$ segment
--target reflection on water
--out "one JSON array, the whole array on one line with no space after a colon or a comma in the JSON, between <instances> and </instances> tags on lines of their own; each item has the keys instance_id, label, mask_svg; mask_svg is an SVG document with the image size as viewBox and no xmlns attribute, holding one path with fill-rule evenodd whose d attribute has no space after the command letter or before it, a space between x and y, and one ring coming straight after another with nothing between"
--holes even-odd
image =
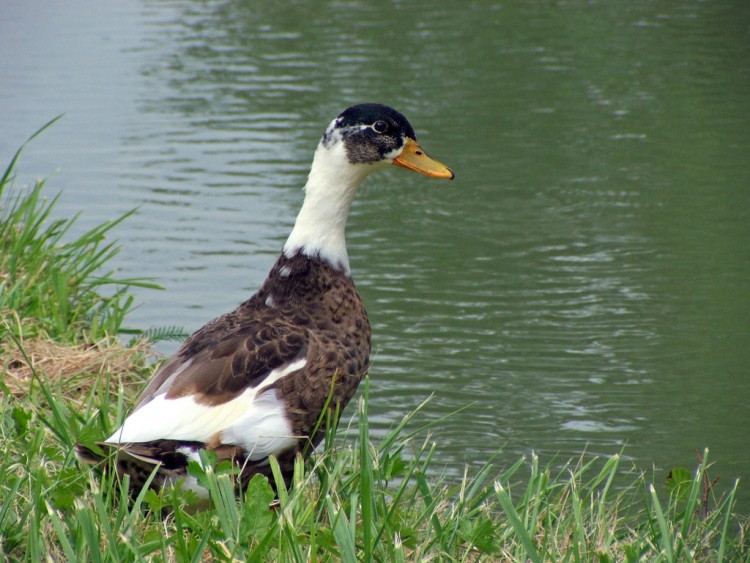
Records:
<instances>
[{"instance_id":1,"label":"reflection on water","mask_svg":"<svg viewBox=\"0 0 750 563\"><path fill-rule=\"evenodd\" d=\"M28 149L21 170L33 178L60 168L50 187L64 189L61 212L83 212L81 228L139 205L139 212L118 231L124 248L117 265L129 276L155 276L169 291L142 293L130 323L140 327L180 324L191 330L238 303L260 284L291 227L314 148L328 121L347 105L365 100L391 103L409 116L428 151L457 170L457 181L442 186L392 169L368 181L352 211L349 240L353 268L375 328L370 411L376 432L382 432L430 395L434 396L419 418L422 423L471 406L433 428L439 462L456 475L503 449L502 461L536 450L546 459L566 460L584 450L607 455L621 451L643 469L695 464L692 451L709 446L724 484L750 467L746 443L749 351L750 207L746 184L750 133L747 127L750 46L737 13L704 3L678 2L668 6L577 3L485 7L434 1L427 12L407 3L331 2L312 11L234 1L114 4L98 14L81 1L39 11L34 3L11 3L0 26L4 87L0 90L1 150L5 162L24 138L51 117L64 112L64 119Z\"/></svg>"}]
</instances>

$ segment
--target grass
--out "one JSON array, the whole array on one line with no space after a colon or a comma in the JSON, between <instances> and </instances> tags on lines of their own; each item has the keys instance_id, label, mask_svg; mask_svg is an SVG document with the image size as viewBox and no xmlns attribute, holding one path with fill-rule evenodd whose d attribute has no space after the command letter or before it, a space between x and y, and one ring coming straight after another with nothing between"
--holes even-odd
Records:
<instances>
[{"instance_id":1,"label":"grass","mask_svg":"<svg viewBox=\"0 0 750 563\"><path fill-rule=\"evenodd\" d=\"M31 336L41 334L63 341L85 341L123 332L124 318L134 301L128 290L134 286L159 287L144 280L117 279L112 272L103 272L103 268L119 251L118 246L105 240L111 230L133 213L129 212L114 220L107 221L71 240L67 240L76 219L51 219L51 213L57 200L45 201L42 196L45 181L39 181L29 190L12 195L9 191L22 146L16 153L0 179L0 239L2 251L0 255L0 310L5 328L17 335ZM52 124L54 119L31 137L27 143Z\"/></svg>"},{"instance_id":2,"label":"grass","mask_svg":"<svg viewBox=\"0 0 750 563\"><path fill-rule=\"evenodd\" d=\"M203 468L196 464L190 470L210 491L213 505L208 511L190 508L191 494L174 488L157 493L145 489L134 499L128 498L126 485L78 465L72 453L74 442L99 440L121 422L128 406L152 372L148 346L139 339L124 347L117 340L132 302L127 289L140 280L118 280L113 273L100 274L117 248L105 239L120 217L69 241L71 222L51 219L53 203L42 200L42 182L20 196L8 194L17 154L0 183L0 350L0 551L8 560L139 561L749 561L748 520L735 514L736 484L722 498L714 498L708 478L708 451L693 472L674 471L669 484L653 484L642 474L630 474L618 455L604 460L583 456L560 471L541 464L535 455L499 466L490 464L456 483L434 474L432 459L437 448L430 433L440 434L439 425L411 431L429 401L405 417L380 440L370 437L367 413L369 386L367 382L350 418L346 440L329 430L323 445L308 462L298 461L292 485L287 488L275 465L278 507L270 509L276 493L265 478L257 477L236 497L230 465L219 465L205 452ZM177 329L154 330L155 337L174 335Z\"/></svg>"}]
</instances>

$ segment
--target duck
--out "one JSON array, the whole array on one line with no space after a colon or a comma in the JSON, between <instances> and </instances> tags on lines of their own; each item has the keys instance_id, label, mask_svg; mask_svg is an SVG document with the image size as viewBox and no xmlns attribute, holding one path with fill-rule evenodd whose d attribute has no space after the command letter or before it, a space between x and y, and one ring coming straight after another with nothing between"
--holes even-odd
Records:
<instances>
[{"instance_id":1,"label":"duck","mask_svg":"<svg viewBox=\"0 0 750 563\"><path fill-rule=\"evenodd\" d=\"M436 179L454 179L453 170L428 156L417 142L415 131L404 115L385 104L365 103L348 107L331 122L318 143L304 190L304 200L291 232L269 274L257 292L232 311L215 318L189 336L174 355L158 369L121 425L107 439L93 445L77 444L75 450L80 462L97 465L110 458L119 477L129 476L131 489L140 490L147 484L154 490L181 482L204 498L207 493L187 471L189 462L201 462L200 450L213 451L218 462L226 460L238 465L238 486L245 486L254 475L261 474L274 483L269 458L274 455L286 483L290 484L296 456L310 454L326 434L326 408L340 415L368 372L371 347L371 329L365 306L353 282L345 238L346 223L357 188L373 172L393 165Z\"/></svg>"}]
</instances>

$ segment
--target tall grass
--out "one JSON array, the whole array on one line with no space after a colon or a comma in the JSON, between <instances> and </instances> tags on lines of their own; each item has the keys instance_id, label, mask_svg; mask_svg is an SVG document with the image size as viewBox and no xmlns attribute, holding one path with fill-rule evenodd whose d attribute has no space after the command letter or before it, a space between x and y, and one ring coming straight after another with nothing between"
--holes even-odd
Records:
<instances>
[{"instance_id":1,"label":"tall grass","mask_svg":"<svg viewBox=\"0 0 750 563\"><path fill-rule=\"evenodd\" d=\"M107 237L114 228L131 215L131 211L115 219L107 221L76 237L71 237L70 233L77 217L53 219L51 214L59 196L48 201L43 198L44 181L38 181L31 189L9 194L17 162L25 144L16 153L0 178L0 307L5 329L17 335L23 330L26 335L42 333L55 339L67 341L95 340L122 332L125 318L134 301L128 290L135 286L157 288L155 284L139 279L117 279L112 271L104 271L104 267L121 250L112 242L107 242ZM31 137L27 143L52 124L53 120Z\"/></svg>"},{"instance_id":2,"label":"tall grass","mask_svg":"<svg viewBox=\"0 0 750 563\"><path fill-rule=\"evenodd\" d=\"M91 431L104 435L123 417L122 403L100 389L112 376L103 373L99 385L92 387L82 408L72 408L70 399L39 388L23 399L3 398L0 433L5 450L0 465L0 534L2 550L8 558L32 560L119 561L162 560L185 561L478 561L748 561L747 522L734 514L736 486L722 499L715 499L707 516L700 518L700 501L707 460L697 467L684 497L660 497L641 474L623 488L614 489L613 482L621 473L619 456L573 464L561 472L540 466L537 456L517 461L505 469L488 466L455 484L432 474L431 462L436 446L426 429L410 434L404 430L420 416L419 409L409 414L379 441L370 438L367 420L367 382L351 421L357 439L342 444L330 431L324 446L308 463L298 460L291 485L287 488L273 459L279 505L272 509L275 491L264 477L256 476L239 496L235 496L234 466L216 463L209 453L189 469L211 493L212 507L195 512L191 507L192 495L177 488L155 492L144 489L134 500L127 498L127 484L77 465L71 454L72 441Z\"/></svg>"},{"instance_id":3,"label":"tall grass","mask_svg":"<svg viewBox=\"0 0 750 563\"><path fill-rule=\"evenodd\" d=\"M413 430L428 402L407 415L379 440L370 435L367 412L369 388L367 381L349 419L348 439L337 438L332 424L320 449L306 462L298 459L291 484L287 487L274 459L275 490L265 478L257 476L236 496L232 465L218 464L208 451L189 471L211 492L212 507L196 511L191 493L174 487L157 493L146 489L130 499L126 484L76 464L71 445L102 438L121 422L138 388L152 371L143 354L134 354L124 365L84 363L68 371L65 378L87 383L68 386L51 376L52 364L35 362L29 346L33 334L45 333L72 348L120 331L132 299L126 291L131 282L99 273L116 248L103 239L119 221L109 222L68 243L69 222L51 220L51 204L42 203L40 184L22 196L6 193L15 157L0 186L3 223L0 238L9 250L0 263L4 332L0 333L0 444L0 551L8 560L41 561L520 561L749 561L748 520L735 515L737 484L722 498L707 497L708 451L694 472L683 476L669 491L638 473L616 489L627 473L619 456L574 460L562 471L543 465L535 455L497 466L490 464L456 482L434 473L432 459L439 442L440 424ZM21 391L10 392L9 376L20 368L30 372ZM113 284L117 289L103 296L100 290Z\"/></svg>"}]
</instances>

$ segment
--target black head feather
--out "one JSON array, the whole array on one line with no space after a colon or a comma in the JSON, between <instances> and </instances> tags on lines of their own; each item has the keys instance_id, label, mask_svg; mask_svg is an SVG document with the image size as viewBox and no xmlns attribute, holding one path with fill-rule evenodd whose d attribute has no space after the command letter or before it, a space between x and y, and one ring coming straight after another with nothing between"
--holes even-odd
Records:
<instances>
[{"instance_id":1,"label":"black head feather","mask_svg":"<svg viewBox=\"0 0 750 563\"><path fill-rule=\"evenodd\" d=\"M348 159L353 164L372 164L386 160L387 156L403 146L407 137L416 140L416 136L413 128L404 115L392 108L382 104L366 103L349 107L335 119L324 135L322 141L325 146L329 146L340 140L344 142Z\"/></svg>"}]
</instances>

